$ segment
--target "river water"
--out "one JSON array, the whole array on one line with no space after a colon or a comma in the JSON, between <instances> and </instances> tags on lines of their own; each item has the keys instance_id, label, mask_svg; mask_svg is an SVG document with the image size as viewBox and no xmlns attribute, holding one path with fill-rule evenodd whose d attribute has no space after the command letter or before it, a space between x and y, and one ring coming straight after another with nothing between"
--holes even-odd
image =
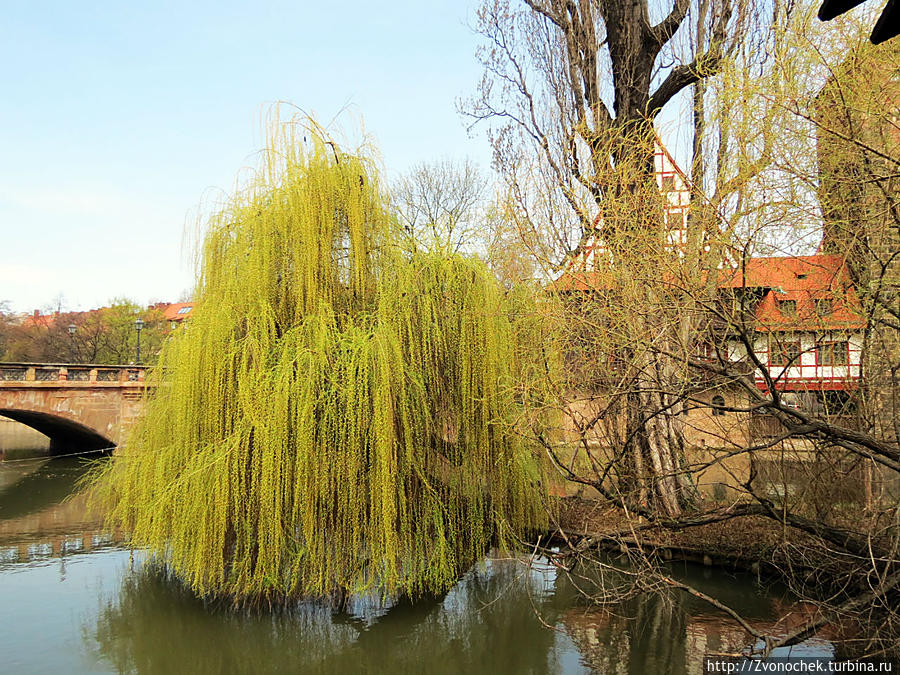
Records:
<instances>
[{"instance_id":1,"label":"river water","mask_svg":"<svg viewBox=\"0 0 900 675\"><path fill-rule=\"evenodd\" d=\"M138 554L126 550L117 534L104 531L100 517L88 512L81 497L71 497L87 465L78 457L0 463L0 673L355 673L701 673L703 654L739 650L747 637L729 620L694 598L646 596L604 610L584 604L565 576L544 565L528 566L521 560L490 558L473 567L444 598L386 607L359 598L345 614L310 602L278 613L236 613L204 605ZM670 572L729 604L760 625L778 631L770 622L792 603L781 589L762 586L753 577L679 563ZM833 650L827 641L818 638L793 649L793 655L829 656Z\"/></svg>"}]
</instances>

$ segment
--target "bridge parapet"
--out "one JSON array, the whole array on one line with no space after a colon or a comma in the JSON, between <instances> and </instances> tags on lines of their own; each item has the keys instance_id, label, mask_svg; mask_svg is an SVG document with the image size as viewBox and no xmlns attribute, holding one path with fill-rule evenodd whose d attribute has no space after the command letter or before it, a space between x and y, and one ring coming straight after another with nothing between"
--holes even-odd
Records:
<instances>
[{"instance_id":1,"label":"bridge parapet","mask_svg":"<svg viewBox=\"0 0 900 675\"><path fill-rule=\"evenodd\" d=\"M22 386L22 383L53 383L52 387L64 382L96 384L109 384L116 386L128 383L144 384L147 367L138 365L65 364L11 363L0 363L0 386Z\"/></svg>"}]
</instances>

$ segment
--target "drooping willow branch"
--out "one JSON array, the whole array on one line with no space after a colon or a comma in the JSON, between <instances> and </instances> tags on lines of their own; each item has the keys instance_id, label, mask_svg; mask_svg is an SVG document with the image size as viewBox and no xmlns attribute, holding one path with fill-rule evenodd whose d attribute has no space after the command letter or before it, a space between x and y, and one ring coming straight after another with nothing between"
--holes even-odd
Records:
<instances>
[{"instance_id":1,"label":"drooping willow branch","mask_svg":"<svg viewBox=\"0 0 900 675\"><path fill-rule=\"evenodd\" d=\"M317 131L286 124L275 128L259 177L210 222L202 252L202 270L193 317L165 343L156 376L160 386L125 448L94 481L95 495L109 506L111 523L130 532L133 545L154 552L199 595L247 599L303 596L336 597L364 590L415 595L445 591L490 546L517 538L542 524L536 461L509 430L513 406L512 381L522 358L503 291L480 262L441 252L404 251L396 219L389 212L371 161L340 152Z\"/></svg>"}]
</instances>

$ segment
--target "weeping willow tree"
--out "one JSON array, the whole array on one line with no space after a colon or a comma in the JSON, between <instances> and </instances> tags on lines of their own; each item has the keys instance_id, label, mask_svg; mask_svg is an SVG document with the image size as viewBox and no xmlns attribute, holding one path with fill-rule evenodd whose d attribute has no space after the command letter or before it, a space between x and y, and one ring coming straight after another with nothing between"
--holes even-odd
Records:
<instances>
[{"instance_id":1,"label":"weeping willow tree","mask_svg":"<svg viewBox=\"0 0 900 675\"><path fill-rule=\"evenodd\" d=\"M203 247L196 305L190 322L165 343L155 375L159 386L124 449L94 478L93 491L109 510L111 524L129 531L133 546L150 550L199 595L247 600L311 596L337 598L362 591L415 595L444 592L488 547L509 542L541 524L537 469L529 451L510 432L514 375L521 358L503 292L480 262L436 251L406 251L370 160L341 152L319 132L293 124L275 126L258 176L210 221Z\"/></svg>"}]
</instances>

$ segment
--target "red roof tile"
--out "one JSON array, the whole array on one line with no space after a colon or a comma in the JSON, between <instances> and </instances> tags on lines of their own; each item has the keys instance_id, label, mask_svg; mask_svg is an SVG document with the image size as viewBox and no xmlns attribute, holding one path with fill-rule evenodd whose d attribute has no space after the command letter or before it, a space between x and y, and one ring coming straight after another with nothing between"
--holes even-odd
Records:
<instances>
[{"instance_id":1,"label":"red roof tile","mask_svg":"<svg viewBox=\"0 0 900 675\"><path fill-rule=\"evenodd\" d=\"M845 287L850 284L850 277L843 257L836 255L813 255L807 256L756 257L747 260L745 265L739 264L732 277L723 281L719 286L738 288L744 287L751 288L755 287L780 288L786 291L815 290L830 288Z\"/></svg>"},{"instance_id":2,"label":"red roof tile","mask_svg":"<svg viewBox=\"0 0 900 675\"><path fill-rule=\"evenodd\" d=\"M765 291L756 308L757 331L815 330L858 330L865 326L859 299L854 288L844 259L837 255L815 255L811 256L770 257L751 258L735 271L723 271L719 288L748 289L761 289ZM589 292L612 287L612 282L602 270L594 271L567 271L551 284L552 290L560 292Z\"/></svg>"},{"instance_id":3,"label":"red roof tile","mask_svg":"<svg viewBox=\"0 0 900 675\"><path fill-rule=\"evenodd\" d=\"M162 307L164 319L168 321L181 321L189 317L194 307L194 302L189 302L187 303L173 303L163 308Z\"/></svg>"},{"instance_id":4,"label":"red roof tile","mask_svg":"<svg viewBox=\"0 0 900 675\"><path fill-rule=\"evenodd\" d=\"M765 257L750 259L719 286L734 288L759 288L767 290L756 308L757 331L862 329L865 325L858 297L852 284L844 257L837 255L814 255L808 256Z\"/></svg>"}]
</instances>

